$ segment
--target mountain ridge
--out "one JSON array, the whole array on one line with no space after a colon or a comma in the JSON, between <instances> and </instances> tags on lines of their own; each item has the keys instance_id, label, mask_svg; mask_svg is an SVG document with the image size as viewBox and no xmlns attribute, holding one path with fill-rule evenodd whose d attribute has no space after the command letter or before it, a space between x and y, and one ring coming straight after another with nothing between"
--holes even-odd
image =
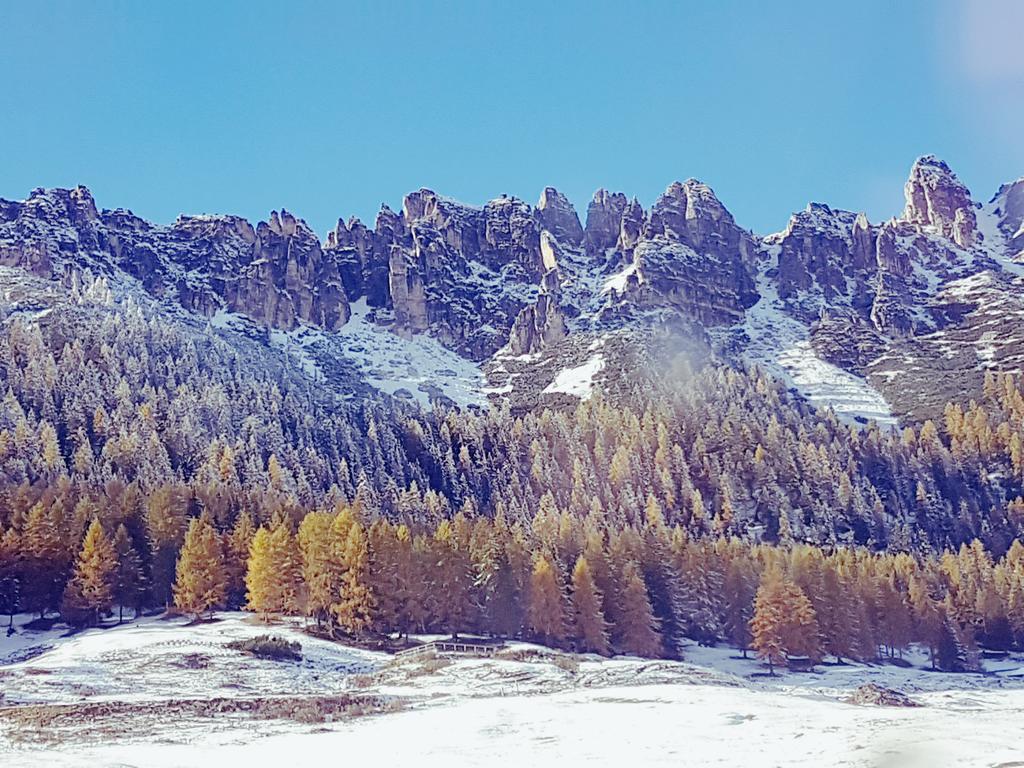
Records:
<instances>
[{"instance_id":1,"label":"mountain ridge","mask_svg":"<svg viewBox=\"0 0 1024 768\"><path fill-rule=\"evenodd\" d=\"M23 201L0 200L0 264L64 283L74 274L127 275L158 300L172 302L224 329L249 320L271 332L324 336L352 331L353 304L366 328L409 341L426 338L482 371L478 401L557 394L556 377L583 366L601 374L602 386L615 386L616 368L598 351L613 337L643 338L669 328L713 356L766 367L814 401L806 369L825 366L826 374L877 394L884 406L857 412L825 392L816 404L832 406L847 419L927 417L951 394L947 384L935 385L937 361L951 358L941 339L957 337L960 350L976 348L975 360L958 360L937 378L964 381L966 393L978 388L983 370L1005 370L1020 361L1017 341L1024 338L1014 286L1024 273L1024 180L1003 185L988 205L977 204L949 166L930 154L915 161L905 187L904 212L876 225L860 214L814 202L792 215L783 231L761 236L740 226L709 185L695 179L672 183L648 210L621 192L596 191L582 219L566 196L547 186L535 206L506 195L472 207L423 188L406 195L398 212L383 204L371 229L357 218L341 219L323 240L300 218L282 209L255 224L231 215L180 216L170 225L151 224L124 209L99 209L87 188L35 190ZM416 380L412 395L422 401L448 396L445 381ZM568 389L585 398L597 380ZM989 325L1001 328L995 345ZM908 400L903 391L923 390Z\"/></svg>"}]
</instances>

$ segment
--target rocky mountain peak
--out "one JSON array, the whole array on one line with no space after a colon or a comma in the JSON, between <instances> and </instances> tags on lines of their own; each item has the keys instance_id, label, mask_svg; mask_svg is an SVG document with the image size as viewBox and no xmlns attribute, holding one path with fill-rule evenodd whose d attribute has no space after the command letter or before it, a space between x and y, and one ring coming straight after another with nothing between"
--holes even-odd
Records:
<instances>
[{"instance_id":1,"label":"rocky mountain peak","mask_svg":"<svg viewBox=\"0 0 1024 768\"><path fill-rule=\"evenodd\" d=\"M537 214L542 226L560 240L573 245L578 245L582 242L584 234L579 218L574 208L566 196L552 187L546 187L542 192L536 208Z\"/></svg>"},{"instance_id":2,"label":"rocky mountain peak","mask_svg":"<svg viewBox=\"0 0 1024 768\"><path fill-rule=\"evenodd\" d=\"M753 252L752 240L748 233L737 226L732 216L708 185L694 179L689 179L685 182L675 182L669 186L652 207L644 234L647 238L660 236L683 243L699 253L728 253L731 259L735 254L743 261L749 261Z\"/></svg>"},{"instance_id":3,"label":"rocky mountain peak","mask_svg":"<svg viewBox=\"0 0 1024 768\"><path fill-rule=\"evenodd\" d=\"M1013 182L1002 186L992 201L993 211L997 219L999 228L1006 237L1009 251L1008 255L1011 259L1018 260L1024 256L1024 177Z\"/></svg>"},{"instance_id":4,"label":"rocky mountain peak","mask_svg":"<svg viewBox=\"0 0 1024 768\"><path fill-rule=\"evenodd\" d=\"M962 248L970 248L976 243L977 225L975 206L968 189L957 177L946 163L930 154L918 159L913 166L905 186L906 205L902 216L903 220L919 226L932 227L941 235L952 240Z\"/></svg>"},{"instance_id":5,"label":"rocky mountain peak","mask_svg":"<svg viewBox=\"0 0 1024 768\"><path fill-rule=\"evenodd\" d=\"M623 214L627 206L627 198L623 193L617 192L613 193L603 188L596 191L588 207L585 227L584 242L587 253L593 255L602 255L609 249L615 246L619 237Z\"/></svg>"}]
</instances>

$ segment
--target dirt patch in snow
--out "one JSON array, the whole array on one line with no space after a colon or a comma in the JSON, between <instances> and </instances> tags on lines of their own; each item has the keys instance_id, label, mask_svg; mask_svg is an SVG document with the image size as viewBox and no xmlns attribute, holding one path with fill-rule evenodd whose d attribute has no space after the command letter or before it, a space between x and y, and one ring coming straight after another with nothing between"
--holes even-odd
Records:
<instances>
[{"instance_id":1,"label":"dirt patch in snow","mask_svg":"<svg viewBox=\"0 0 1024 768\"><path fill-rule=\"evenodd\" d=\"M29 705L0 707L0 720L14 726L11 736L16 740L29 743L60 742L72 732L87 729L91 736L122 736L138 729L140 722L150 720L163 723L216 718L291 721L308 724L327 723L370 714L396 711L403 705L390 697L366 695L337 695L329 696L183 699L136 702L113 701L73 704Z\"/></svg>"},{"instance_id":2,"label":"dirt patch in snow","mask_svg":"<svg viewBox=\"0 0 1024 768\"><path fill-rule=\"evenodd\" d=\"M859 687L848 697L847 701L852 704L894 707L917 707L921 705L902 692L892 689L883 687L873 683L868 683Z\"/></svg>"}]
</instances>

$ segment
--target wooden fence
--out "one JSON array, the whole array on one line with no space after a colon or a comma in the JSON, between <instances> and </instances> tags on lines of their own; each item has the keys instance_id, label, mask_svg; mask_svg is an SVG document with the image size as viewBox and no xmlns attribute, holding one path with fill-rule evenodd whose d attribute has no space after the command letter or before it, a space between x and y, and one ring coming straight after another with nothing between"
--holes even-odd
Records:
<instances>
[{"instance_id":1,"label":"wooden fence","mask_svg":"<svg viewBox=\"0 0 1024 768\"><path fill-rule=\"evenodd\" d=\"M430 653L439 654L456 654L478 656L492 656L504 645L500 643L478 643L470 641L446 640L434 640L396 653L395 657L411 658Z\"/></svg>"}]
</instances>

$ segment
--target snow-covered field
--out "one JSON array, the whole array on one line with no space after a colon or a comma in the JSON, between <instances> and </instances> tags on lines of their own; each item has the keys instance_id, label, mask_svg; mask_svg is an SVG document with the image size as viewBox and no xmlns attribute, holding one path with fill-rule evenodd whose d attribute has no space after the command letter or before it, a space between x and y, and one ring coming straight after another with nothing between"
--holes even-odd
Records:
<instances>
[{"instance_id":1,"label":"snow-covered field","mask_svg":"<svg viewBox=\"0 0 1024 768\"><path fill-rule=\"evenodd\" d=\"M688 647L686 662L570 656L516 643L496 658L405 660L310 638L291 622L270 629L301 642L302 662L261 661L224 647L228 641L265 633L268 628L241 614L227 614L218 622L189 627L181 620L146 619L140 623L64 637L56 630L0 638L0 764L23 766L277 766L325 758L341 764L368 759L385 765L450 766L455 765L592 766L1018 766L1024 764L1024 660L999 662L982 675L949 675L892 666L819 666L816 673L764 677L760 666L726 648ZM345 694L375 697L393 704L383 713L342 717L324 722L254 717L237 712L214 716L185 714L174 703L198 699L250 701L257 697L304 699ZM70 716L40 730L11 716L11 712L63 711L107 704L120 706L117 717L77 723ZM907 692L921 707L899 708L854 705L845 699L865 681Z\"/></svg>"}]
</instances>

